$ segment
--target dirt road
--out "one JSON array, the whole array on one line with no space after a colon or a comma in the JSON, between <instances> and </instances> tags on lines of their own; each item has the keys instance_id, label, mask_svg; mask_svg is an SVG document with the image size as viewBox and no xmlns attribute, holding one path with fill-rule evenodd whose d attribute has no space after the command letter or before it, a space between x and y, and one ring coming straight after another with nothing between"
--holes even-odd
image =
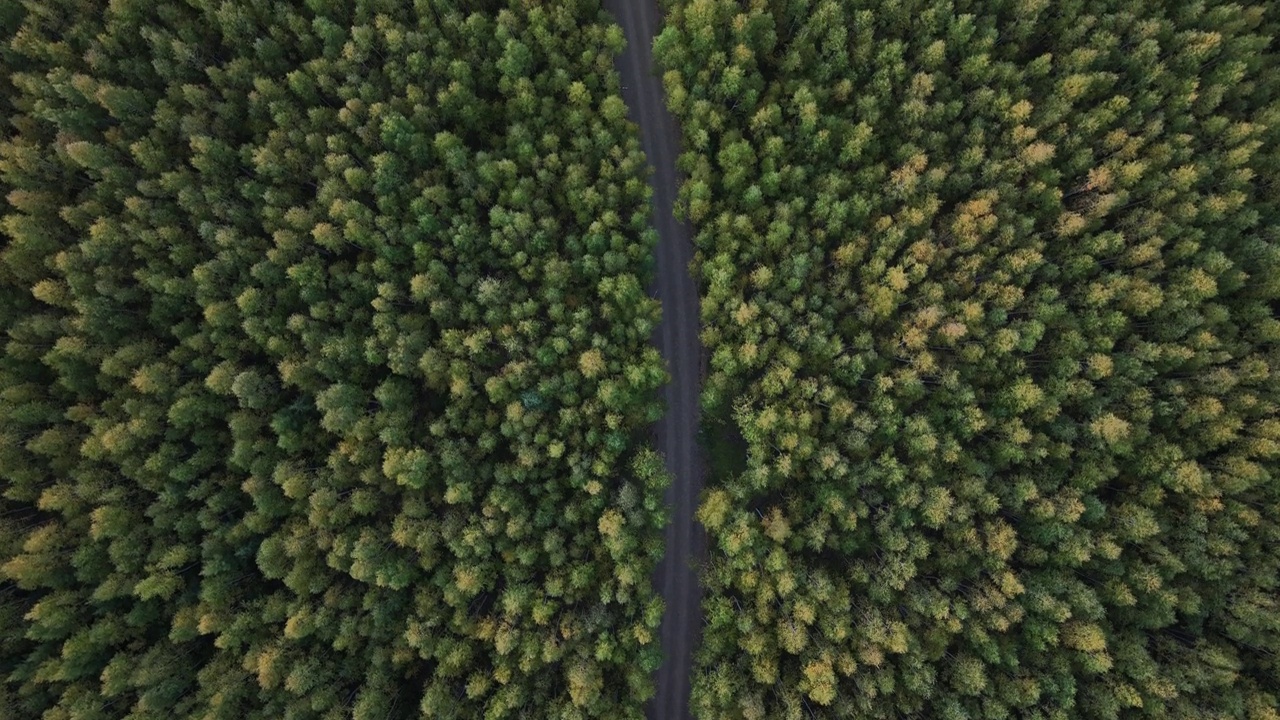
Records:
<instances>
[{"instance_id":1,"label":"dirt road","mask_svg":"<svg viewBox=\"0 0 1280 720\"><path fill-rule=\"evenodd\" d=\"M604 4L624 30L628 48L616 60L630 117L640 126L643 149L654 172L651 179L653 187L653 224L659 235L656 276L653 289L662 304L662 320L653 338L666 360L673 379L664 389L667 413L656 427L657 444L674 479L666 495L672 518L665 532L666 553L653 579L667 606L659 633L665 660L656 673L656 696L647 710L650 720L683 720L689 717L690 662L701 632L700 591L694 563L705 555L705 534L693 517L702 483L703 465L697 441L701 352L698 293L688 268L693 252L691 227L675 220L672 211L678 185L676 161L680 151L679 128L665 106L660 79L653 73L652 40L661 27L662 15L655 0L605 0Z\"/></svg>"}]
</instances>

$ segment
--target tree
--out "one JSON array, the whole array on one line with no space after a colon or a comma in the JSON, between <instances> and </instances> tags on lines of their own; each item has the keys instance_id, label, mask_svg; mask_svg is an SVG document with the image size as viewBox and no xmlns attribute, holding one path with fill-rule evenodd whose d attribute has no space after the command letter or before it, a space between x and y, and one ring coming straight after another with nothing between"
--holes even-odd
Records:
<instances>
[{"instance_id":1,"label":"tree","mask_svg":"<svg viewBox=\"0 0 1280 720\"><path fill-rule=\"evenodd\" d=\"M1244 367L1274 344L1241 328L1271 326L1273 288L1245 290L1240 273L1273 266L1224 228L1274 223L1276 205L1232 174L1238 166L1268 178L1276 140L1244 130L1269 117L1275 85L1263 79L1276 57L1261 50L1274 34L1261 9L1220 5L1192 15L1141 2L1122 13L1075 6L953 12L949 6L814 2L729 4L696 0L674 3L655 46L669 102L684 135L682 204L695 226L708 371L702 396L708 428L733 428L719 453L745 456L714 470L698 512L713 545L704 603L708 622L693 684L694 707L701 717L763 717L1228 716L1276 706L1270 645L1242 644L1226 630L1255 588L1273 587L1271 563L1252 561L1275 533L1259 516L1241 522L1227 507L1272 503L1264 457L1245 449L1244 428L1270 422L1277 387Z\"/></svg>"},{"instance_id":2,"label":"tree","mask_svg":"<svg viewBox=\"0 0 1280 720\"><path fill-rule=\"evenodd\" d=\"M97 13L0 11L0 99L9 121L0 142L0 324L7 342L0 354L0 573L9 584L0 613L0 704L24 716L366 717L500 717L531 713L636 718L650 688L656 615L647 579L656 561L665 473L636 431L654 418L662 361L647 345L658 308L642 291L651 265L644 164L611 64L622 35L586 7L419 7L198 3L169 8L124 2ZM597 526L606 513L619 527L605 548ZM557 103L571 93L578 101L571 117Z\"/></svg>"}]
</instances>

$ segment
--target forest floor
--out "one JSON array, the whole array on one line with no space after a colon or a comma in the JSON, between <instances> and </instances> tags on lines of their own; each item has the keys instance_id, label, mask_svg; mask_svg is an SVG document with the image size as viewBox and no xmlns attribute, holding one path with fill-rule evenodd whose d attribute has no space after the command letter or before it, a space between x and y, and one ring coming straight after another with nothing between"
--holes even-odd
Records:
<instances>
[{"instance_id":1,"label":"forest floor","mask_svg":"<svg viewBox=\"0 0 1280 720\"><path fill-rule=\"evenodd\" d=\"M697 567L705 556L706 542L702 528L695 525L694 515L703 483L704 464L698 437L701 355L698 291L688 268L693 254L691 227L675 219L673 209L679 182L675 164L680 152L679 128L665 105L661 81L654 71L652 43L663 18L655 0L605 0L605 6L623 28L628 47L616 61L630 118L639 125L643 149L653 170L653 224L658 233L656 276L651 289L662 304L662 320L652 339L668 363L671 379L664 389L666 413L656 426L657 449L663 454L673 479L666 498L672 516L665 532L665 555L655 571L654 582L666 604L659 635L664 659L656 674L656 694L647 711L651 720L682 720L688 718L692 655L701 631L700 592Z\"/></svg>"}]
</instances>

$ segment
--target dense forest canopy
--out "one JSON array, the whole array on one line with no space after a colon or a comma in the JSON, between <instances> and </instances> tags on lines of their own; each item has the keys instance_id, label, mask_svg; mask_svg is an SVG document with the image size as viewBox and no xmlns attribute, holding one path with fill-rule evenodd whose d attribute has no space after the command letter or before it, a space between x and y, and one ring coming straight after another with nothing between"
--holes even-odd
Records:
<instances>
[{"instance_id":1,"label":"dense forest canopy","mask_svg":"<svg viewBox=\"0 0 1280 720\"><path fill-rule=\"evenodd\" d=\"M666 374L650 339L661 310L645 290L653 268L647 173L613 68L624 37L595 0L25 0L0 5L0 717L52 719L639 718L651 688L662 605L649 580L662 548L664 462L645 439ZM697 516L711 536L692 708L700 718L816 720L820 718L1280 720L1280 61L1280 11L1258 0L663 0L668 22L654 44L670 107L683 124L681 211L695 224L706 374L701 397L712 471Z\"/></svg>"},{"instance_id":2,"label":"dense forest canopy","mask_svg":"<svg viewBox=\"0 0 1280 720\"><path fill-rule=\"evenodd\" d=\"M9 718L636 718L649 694L661 606L647 580L661 547L663 462L643 441L665 370L647 341L660 310L645 292L652 249L644 159L625 114L612 64L623 38L594 1L524 2L30 0L0 6L0 235L0 480L0 715Z\"/></svg>"},{"instance_id":3,"label":"dense forest canopy","mask_svg":"<svg viewBox=\"0 0 1280 720\"><path fill-rule=\"evenodd\" d=\"M1280 322L1275 318L1280 287L1276 7L1260 3L1121 1L671 0L667 27L656 42L670 104L684 126L685 211L696 225L705 341L711 358L703 405L730 446L736 433L746 449L745 469L711 478L699 515L711 534L704 641L693 693L701 718L1276 718L1280 681Z\"/></svg>"}]
</instances>

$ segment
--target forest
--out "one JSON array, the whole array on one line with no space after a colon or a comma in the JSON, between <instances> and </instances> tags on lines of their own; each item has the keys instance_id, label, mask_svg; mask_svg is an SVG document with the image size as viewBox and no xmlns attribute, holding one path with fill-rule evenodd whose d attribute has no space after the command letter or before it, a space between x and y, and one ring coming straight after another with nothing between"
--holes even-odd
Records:
<instances>
[{"instance_id":1,"label":"forest","mask_svg":"<svg viewBox=\"0 0 1280 720\"><path fill-rule=\"evenodd\" d=\"M708 373L702 393L704 418L720 444L746 452L741 468L709 477L698 516L710 535L702 644L693 681L693 708L699 718L1037 718L1276 719L1280 682L1280 321L1278 9L1274 3L1041 0L669 0L667 24L655 43L670 107L683 127L683 212L694 225Z\"/></svg>"},{"instance_id":2,"label":"forest","mask_svg":"<svg viewBox=\"0 0 1280 720\"><path fill-rule=\"evenodd\" d=\"M0 4L0 329L0 716L14 720L191 719L641 717L659 655L653 636L664 607L647 580L662 549L664 465L647 440L666 370L648 340L660 310L644 290L653 266L646 166L612 66L623 36L597 3L220 0L30 0Z\"/></svg>"},{"instance_id":3,"label":"forest","mask_svg":"<svg viewBox=\"0 0 1280 720\"><path fill-rule=\"evenodd\" d=\"M617 69L625 34L599 0L22 0L0 3L0 715L5 720L642 719L666 652L655 567L664 559L670 477L657 432L670 363L659 352L651 173ZM695 515L710 549L697 565L703 609L688 703L700 720L1280 720L1280 6L1260 0L659 0L664 19L652 46L668 107L681 125L679 216L693 227L705 367L699 398L708 477Z\"/></svg>"}]
</instances>

